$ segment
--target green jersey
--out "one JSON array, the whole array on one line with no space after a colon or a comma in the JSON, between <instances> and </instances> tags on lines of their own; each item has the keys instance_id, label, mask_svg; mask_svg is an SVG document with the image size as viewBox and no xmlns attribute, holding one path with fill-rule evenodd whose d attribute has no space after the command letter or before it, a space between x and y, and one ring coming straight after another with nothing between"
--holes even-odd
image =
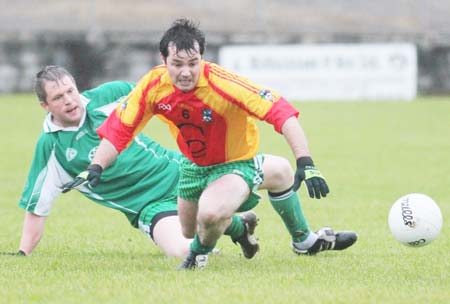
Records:
<instances>
[{"instance_id":1,"label":"green jersey","mask_svg":"<svg viewBox=\"0 0 450 304\"><path fill-rule=\"evenodd\" d=\"M118 104L118 100L129 93L133 88L135 84L117 81L104 84L81 94L86 111L78 127L61 127L54 124L49 113L44 122L44 129L37 142L32 163L19 205L28 211L41 216L47 216L55 200L60 193L62 185L72 180L79 172L84 171L91 161L100 142L96 130L114 109ZM119 210L125 214L132 225L138 227L139 212L149 204L172 197L176 198L176 192L179 174L179 163L181 155L177 152L165 149L146 136L139 134L133 141L102 174L100 184L92 189L86 185L76 188L86 197L104 206Z\"/></svg>"}]
</instances>

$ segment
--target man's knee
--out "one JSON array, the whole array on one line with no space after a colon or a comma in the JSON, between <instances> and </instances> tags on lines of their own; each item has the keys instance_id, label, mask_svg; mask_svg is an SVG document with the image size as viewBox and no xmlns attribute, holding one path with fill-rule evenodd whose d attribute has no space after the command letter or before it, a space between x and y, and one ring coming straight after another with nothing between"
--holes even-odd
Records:
<instances>
[{"instance_id":1,"label":"man's knee","mask_svg":"<svg viewBox=\"0 0 450 304\"><path fill-rule=\"evenodd\" d=\"M212 209L210 209L205 211L199 212L197 220L198 220L199 224L200 224L206 227L213 226L217 226L221 224L228 219L228 216L227 216L218 210Z\"/></svg>"},{"instance_id":2,"label":"man's knee","mask_svg":"<svg viewBox=\"0 0 450 304\"><path fill-rule=\"evenodd\" d=\"M271 157L269 163L265 164L264 171L265 180L264 185L266 189L272 190L276 189L277 190L285 190L293 184L294 179L293 170L288 160L284 158L280 157Z\"/></svg>"}]
</instances>

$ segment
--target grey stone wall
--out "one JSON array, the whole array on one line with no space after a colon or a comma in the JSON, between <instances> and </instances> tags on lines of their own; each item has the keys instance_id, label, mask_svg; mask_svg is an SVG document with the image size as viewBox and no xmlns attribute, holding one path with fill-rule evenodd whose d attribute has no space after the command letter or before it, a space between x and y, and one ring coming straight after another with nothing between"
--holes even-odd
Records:
<instances>
[{"instance_id":1,"label":"grey stone wall","mask_svg":"<svg viewBox=\"0 0 450 304\"><path fill-rule=\"evenodd\" d=\"M213 1L195 0L191 1L171 0L159 1L135 0L130 2L107 0L14 0L0 0L0 85L0 93L32 91L33 75L45 65L54 64L65 66L74 74L81 89L92 87L102 82L117 79L136 81L151 67L159 63L158 44L161 34L176 18L187 16L199 22L208 39L206 60L217 61L219 46L228 44L295 43L358 43L411 42L417 45L419 66L418 85L418 94L450 94L450 1L434 0L420 1L398 0L319 0L315 1L299 0L241 0Z\"/></svg>"},{"instance_id":2,"label":"grey stone wall","mask_svg":"<svg viewBox=\"0 0 450 304\"><path fill-rule=\"evenodd\" d=\"M81 90L95 86L103 82L117 79L132 81L136 81L148 71L152 66L160 64L157 42L145 42L115 41L105 38L101 41L89 41L84 35L74 35L70 37L63 35L47 35L24 41L13 38L3 41L0 45L0 93L25 92L31 91L34 75L45 65L55 64L63 66L73 73ZM450 94L450 46L422 46L418 45L418 91L419 95L438 94ZM205 58L211 61L217 61L218 51L220 43L214 44L210 43L207 47Z\"/></svg>"}]
</instances>

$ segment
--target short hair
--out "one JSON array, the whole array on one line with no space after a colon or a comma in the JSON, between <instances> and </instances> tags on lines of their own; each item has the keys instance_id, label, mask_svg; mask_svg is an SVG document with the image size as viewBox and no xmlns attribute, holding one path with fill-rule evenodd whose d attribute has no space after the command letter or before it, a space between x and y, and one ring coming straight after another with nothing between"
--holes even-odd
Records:
<instances>
[{"instance_id":1,"label":"short hair","mask_svg":"<svg viewBox=\"0 0 450 304\"><path fill-rule=\"evenodd\" d=\"M67 76L75 83L76 83L74 78L67 70L62 67L54 65L50 65L45 67L40 71L36 75L34 85L34 90L40 102L46 102L47 94L45 90L45 84L48 82L57 82L63 78L63 77Z\"/></svg>"},{"instance_id":2,"label":"short hair","mask_svg":"<svg viewBox=\"0 0 450 304\"><path fill-rule=\"evenodd\" d=\"M203 55L205 48L205 35L192 20L186 18L182 18L176 20L172 25L163 35L160 41L159 50L165 60L168 57L170 44L173 43L178 51L183 50L189 52L196 49L196 42L198 43L199 47L200 54Z\"/></svg>"}]
</instances>

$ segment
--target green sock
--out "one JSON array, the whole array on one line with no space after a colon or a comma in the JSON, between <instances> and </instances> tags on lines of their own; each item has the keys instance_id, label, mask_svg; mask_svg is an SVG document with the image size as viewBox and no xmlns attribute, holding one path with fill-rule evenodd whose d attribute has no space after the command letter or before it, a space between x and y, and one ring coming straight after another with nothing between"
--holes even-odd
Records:
<instances>
[{"instance_id":1,"label":"green sock","mask_svg":"<svg viewBox=\"0 0 450 304\"><path fill-rule=\"evenodd\" d=\"M241 219L238 215L234 214L232 218L232 221L228 227L225 231L224 234L230 236L233 241L237 239L243 235L245 228L243 223Z\"/></svg>"},{"instance_id":2,"label":"green sock","mask_svg":"<svg viewBox=\"0 0 450 304\"><path fill-rule=\"evenodd\" d=\"M211 247L207 246L201 244L197 234L195 234L194 238L191 244L190 245L190 250L197 253L202 254L207 254L213 250L215 246L215 244L212 246Z\"/></svg>"},{"instance_id":3,"label":"green sock","mask_svg":"<svg viewBox=\"0 0 450 304\"><path fill-rule=\"evenodd\" d=\"M273 193L269 192L269 199L273 207L281 217L292 238L293 242L301 242L306 239L310 232L306 219L302 211L299 198L297 194L290 189L280 193Z\"/></svg>"}]
</instances>

